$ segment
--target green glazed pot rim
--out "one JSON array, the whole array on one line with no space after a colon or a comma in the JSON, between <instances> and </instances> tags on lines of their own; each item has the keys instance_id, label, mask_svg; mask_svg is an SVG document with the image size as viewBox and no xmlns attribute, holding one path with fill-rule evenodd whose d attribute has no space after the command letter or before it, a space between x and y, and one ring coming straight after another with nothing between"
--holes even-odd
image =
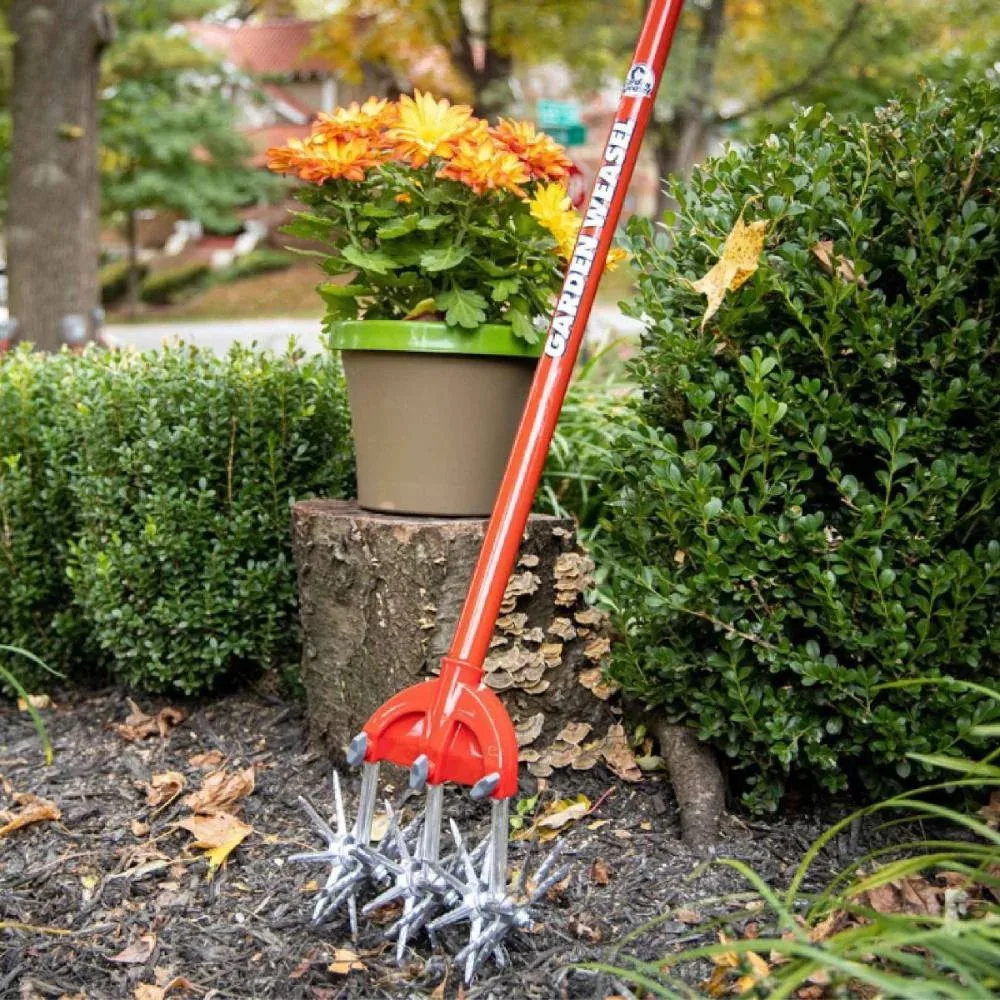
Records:
<instances>
[{"instance_id":1,"label":"green glazed pot rim","mask_svg":"<svg viewBox=\"0 0 1000 1000\"><path fill-rule=\"evenodd\" d=\"M540 356L543 346L542 337L533 345L514 335L511 326L499 324L485 324L473 330L453 327L443 322L394 320L345 320L330 324L330 346L337 350L393 351L423 353L437 353L535 358Z\"/></svg>"}]
</instances>

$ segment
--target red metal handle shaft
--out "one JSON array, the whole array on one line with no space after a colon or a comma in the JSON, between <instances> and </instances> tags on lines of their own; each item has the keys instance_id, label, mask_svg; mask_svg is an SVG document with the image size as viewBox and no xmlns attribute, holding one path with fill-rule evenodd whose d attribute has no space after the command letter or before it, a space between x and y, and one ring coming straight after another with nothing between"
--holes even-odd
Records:
<instances>
[{"instance_id":1,"label":"red metal handle shaft","mask_svg":"<svg viewBox=\"0 0 1000 1000\"><path fill-rule=\"evenodd\" d=\"M550 326L543 355L539 363L451 646L446 659L481 672L509 576L517 557L520 543L607 258L682 9L684 0L652 0L595 181L584 212L584 220Z\"/></svg>"}]
</instances>

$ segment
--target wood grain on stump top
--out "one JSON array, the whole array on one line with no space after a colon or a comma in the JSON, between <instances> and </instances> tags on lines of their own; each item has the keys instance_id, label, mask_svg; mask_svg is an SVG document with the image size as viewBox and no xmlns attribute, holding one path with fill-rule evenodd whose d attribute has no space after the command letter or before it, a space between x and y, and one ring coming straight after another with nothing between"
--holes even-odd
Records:
<instances>
[{"instance_id":1,"label":"wood grain on stump top","mask_svg":"<svg viewBox=\"0 0 1000 1000\"><path fill-rule=\"evenodd\" d=\"M487 519L423 517L366 511L347 501L311 500L293 505L293 543L298 572L303 642L303 672L312 735L338 755L378 706L401 689L435 674L449 645L485 531ZM610 692L600 679L600 662L609 646L605 616L584 603L592 562L578 547L572 520L534 514L528 521L517 565L511 576L486 665L486 682L501 695L518 727L523 759L540 776L559 766L587 767L601 758L621 760L624 733L607 701Z\"/></svg>"}]
</instances>

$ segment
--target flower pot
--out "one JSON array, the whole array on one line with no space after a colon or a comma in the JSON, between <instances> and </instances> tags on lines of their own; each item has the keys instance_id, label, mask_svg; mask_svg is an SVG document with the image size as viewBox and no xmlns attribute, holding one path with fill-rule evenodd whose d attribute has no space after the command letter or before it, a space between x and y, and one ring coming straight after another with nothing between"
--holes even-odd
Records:
<instances>
[{"instance_id":1,"label":"flower pot","mask_svg":"<svg viewBox=\"0 0 1000 1000\"><path fill-rule=\"evenodd\" d=\"M492 509L542 345L528 345L504 325L485 325L473 331L452 328L441 322L363 320L334 323L331 329L331 346L342 350L355 440L359 505L370 510L438 516L487 516Z\"/></svg>"}]
</instances>

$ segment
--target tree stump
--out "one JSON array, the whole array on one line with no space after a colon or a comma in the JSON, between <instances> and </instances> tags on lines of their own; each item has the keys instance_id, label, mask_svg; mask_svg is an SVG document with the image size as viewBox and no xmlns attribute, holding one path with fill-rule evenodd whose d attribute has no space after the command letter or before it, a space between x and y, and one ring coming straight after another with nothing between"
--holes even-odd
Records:
<instances>
[{"instance_id":1,"label":"tree stump","mask_svg":"<svg viewBox=\"0 0 1000 1000\"><path fill-rule=\"evenodd\" d=\"M340 753L377 707L398 691L436 673L450 641L484 534L486 520L416 517L364 511L348 501L312 500L295 504L292 513L294 550L298 574L303 643L302 677L306 688L311 735L335 755ZM583 601L593 564L577 546L573 522L546 516L531 516L516 568L511 576L486 665L486 682L502 696L517 726L522 759L537 776L545 777L556 767L587 768L602 759L626 779L640 777L599 666L610 645L606 617Z\"/></svg>"}]
</instances>

